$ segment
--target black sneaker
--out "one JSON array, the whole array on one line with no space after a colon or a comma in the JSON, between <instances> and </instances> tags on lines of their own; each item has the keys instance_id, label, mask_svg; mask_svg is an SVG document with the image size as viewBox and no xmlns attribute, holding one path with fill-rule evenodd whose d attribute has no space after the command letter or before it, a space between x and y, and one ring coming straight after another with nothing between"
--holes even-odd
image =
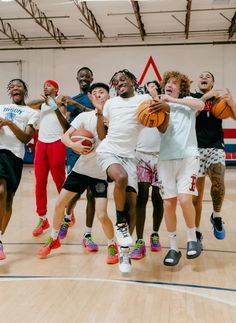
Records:
<instances>
[{"instance_id":1,"label":"black sneaker","mask_svg":"<svg viewBox=\"0 0 236 323\"><path fill-rule=\"evenodd\" d=\"M213 214L212 212L210 220L213 226L213 231L215 238L219 239L220 240L224 239L225 237L225 230L223 226L223 222L221 217L217 217L213 218Z\"/></svg>"},{"instance_id":2,"label":"black sneaker","mask_svg":"<svg viewBox=\"0 0 236 323\"><path fill-rule=\"evenodd\" d=\"M202 251L203 249L203 243L202 242L203 238L203 234L201 232L197 231L196 230L196 235L197 241L199 245L201 248Z\"/></svg>"}]
</instances>

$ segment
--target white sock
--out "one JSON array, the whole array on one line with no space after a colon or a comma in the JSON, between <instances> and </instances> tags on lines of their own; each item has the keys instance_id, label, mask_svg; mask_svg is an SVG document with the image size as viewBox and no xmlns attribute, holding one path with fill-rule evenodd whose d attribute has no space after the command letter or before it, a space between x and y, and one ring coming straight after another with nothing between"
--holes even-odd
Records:
<instances>
[{"instance_id":1,"label":"white sock","mask_svg":"<svg viewBox=\"0 0 236 323\"><path fill-rule=\"evenodd\" d=\"M196 227L196 231L201 233L200 227Z\"/></svg>"},{"instance_id":2,"label":"white sock","mask_svg":"<svg viewBox=\"0 0 236 323\"><path fill-rule=\"evenodd\" d=\"M40 215L40 217L39 215L40 219L44 220L44 222L47 218L46 215Z\"/></svg>"},{"instance_id":3,"label":"white sock","mask_svg":"<svg viewBox=\"0 0 236 323\"><path fill-rule=\"evenodd\" d=\"M71 221L72 216L72 212L71 214L67 214L67 212L65 212L65 214L64 219L70 221Z\"/></svg>"},{"instance_id":4,"label":"white sock","mask_svg":"<svg viewBox=\"0 0 236 323\"><path fill-rule=\"evenodd\" d=\"M179 250L177 244L177 238L176 231L174 232L168 232L169 239L170 245L170 249L172 249L178 252Z\"/></svg>"},{"instance_id":5,"label":"white sock","mask_svg":"<svg viewBox=\"0 0 236 323\"><path fill-rule=\"evenodd\" d=\"M197 241L196 234L196 229L195 227L190 229L189 227L187 230L187 242L192 241Z\"/></svg>"},{"instance_id":6,"label":"white sock","mask_svg":"<svg viewBox=\"0 0 236 323\"><path fill-rule=\"evenodd\" d=\"M87 236L85 235L90 234L91 236L92 228L91 227L87 227L87 225L84 232L84 236Z\"/></svg>"},{"instance_id":7,"label":"white sock","mask_svg":"<svg viewBox=\"0 0 236 323\"><path fill-rule=\"evenodd\" d=\"M59 230L57 230L53 228L52 227L51 236L53 240L56 240L58 236Z\"/></svg>"},{"instance_id":8,"label":"white sock","mask_svg":"<svg viewBox=\"0 0 236 323\"><path fill-rule=\"evenodd\" d=\"M114 238L110 240L108 240L108 245L114 244Z\"/></svg>"},{"instance_id":9,"label":"white sock","mask_svg":"<svg viewBox=\"0 0 236 323\"><path fill-rule=\"evenodd\" d=\"M213 218L220 217L220 212L213 211Z\"/></svg>"}]
</instances>

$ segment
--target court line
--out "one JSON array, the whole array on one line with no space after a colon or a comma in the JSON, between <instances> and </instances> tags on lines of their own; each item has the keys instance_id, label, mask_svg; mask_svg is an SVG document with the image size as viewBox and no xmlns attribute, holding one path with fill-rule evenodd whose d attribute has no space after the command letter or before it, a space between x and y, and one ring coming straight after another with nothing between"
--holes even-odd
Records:
<instances>
[{"instance_id":1,"label":"court line","mask_svg":"<svg viewBox=\"0 0 236 323\"><path fill-rule=\"evenodd\" d=\"M13 276L0 276L0 282L15 281L48 280L54 281L67 280L79 281L94 282L112 283L119 284L142 285L171 290L172 291L179 292L185 294L190 294L194 296L202 297L207 299L212 300L229 305L236 307L236 301L230 301L226 300L219 295L219 297L196 292L194 291L188 290L188 288L201 289L206 290L213 290L219 292L231 292L235 293L236 289L230 288L226 288L215 286L200 285L184 284L176 283L156 282L152 282L132 280L126 280L118 279L120 280L97 278L88 278L76 277L54 276L17 276L11 275ZM186 290L181 288L187 288Z\"/></svg>"}]
</instances>

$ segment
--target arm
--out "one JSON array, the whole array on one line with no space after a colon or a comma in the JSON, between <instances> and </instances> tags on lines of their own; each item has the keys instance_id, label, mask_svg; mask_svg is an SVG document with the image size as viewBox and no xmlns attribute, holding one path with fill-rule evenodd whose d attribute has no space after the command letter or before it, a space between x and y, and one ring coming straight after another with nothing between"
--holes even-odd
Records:
<instances>
[{"instance_id":1,"label":"arm","mask_svg":"<svg viewBox=\"0 0 236 323\"><path fill-rule=\"evenodd\" d=\"M229 89L226 88L226 93L221 97L224 98L226 100L232 111L234 121L235 119L236 121L236 104L232 97L231 92L230 93Z\"/></svg>"},{"instance_id":2,"label":"arm","mask_svg":"<svg viewBox=\"0 0 236 323\"><path fill-rule=\"evenodd\" d=\"M27 103L27 106L31 107L33 109L40 109L42 104L45 103L45 99L36 99L38 100L33 100Z\"/></svg>"},{"instance_id":3,"label":"arm","mask_svg":"<svg viewBox=\"0 0 236 323\"><path fill-rule=\"evenodd\" d=\"M68 96L64 96L63 95L62 100L65 104L66 105L72 105L76 107L77 108L78 108L83 112L87 112L92 110L92 109L85 106L72 99L72 98Z\"/></svg>"},{"instance_id":4,"label":"arm","mask_svg":"<svg viewBox=\"0 0 236 323\"><path fill-rule=\"evenodd\" d=\"M166 102L170 102L179 104L187 106L193 109L198 110L200 111L204 109L204 105L205 105L203 101L198 99L180 98L174 98L166 94L162 96L162 100L164 100Z\"/></svg>"},{"instance_id":5,"label":"arm","mask_svg":"<svg viewBox=\"0 0 236 323\"><path fill-rule=\"evenodd\" d=\"M25 131L21 130L18 126L11 121L6 119L0 118L0 127L4 126L8 126L17 138L20 141L25 144L27 144L31 139L35 131L34 127L31 125L27 125Z\"/></svg>"},{"instance_id":6,"label":"arm","mask_svg":"<svg viewBox=\"0 0 236 323\"><path fill-rule=\"evenodd\" d=\"M75 142L71 141L70 137L71 135L75 130L75 128L71 126L63 135L61 139L62 142L68 147L72 149L76 152L82 155L82 154L86 154L90 152L93 147L84 146L82 143L83 140L82 139Z\"/></svg>"}]
</instances>

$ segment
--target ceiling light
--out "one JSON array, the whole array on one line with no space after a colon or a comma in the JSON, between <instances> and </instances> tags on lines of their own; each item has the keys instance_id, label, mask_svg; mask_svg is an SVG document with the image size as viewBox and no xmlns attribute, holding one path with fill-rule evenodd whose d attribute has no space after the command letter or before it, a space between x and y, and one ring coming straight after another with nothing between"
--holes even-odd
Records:
<instances>
[{"instance_id":1,"label":"ceiling light","mask_svg":"<svg viewBox=\"0 0 236 323\"><path fill-rule=\"evenodd\" d=\"M3 2L13 2L15 0L0 0Z\"/></svg>"}]
</instances>

